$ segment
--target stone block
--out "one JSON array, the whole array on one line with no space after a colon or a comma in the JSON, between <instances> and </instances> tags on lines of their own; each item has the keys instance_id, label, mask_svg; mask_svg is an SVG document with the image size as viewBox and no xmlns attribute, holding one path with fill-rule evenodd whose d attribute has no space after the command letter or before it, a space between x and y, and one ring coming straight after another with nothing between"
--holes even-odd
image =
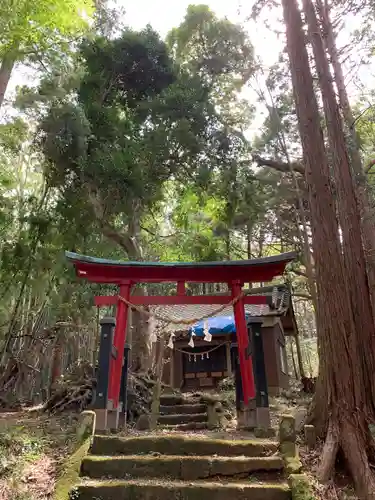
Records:
<instances>
[{"instance_id":1,"label":"stone block","mask_svg":"<svg viewBox=\"0 0 375 500\"><path fill-rule=\"evenodd\" d=\"M141 431L150 430L151 428L151 420L149 415L145 414L142 414L138 419L136 423L136 429Z\"/></svg>"},{"instance_id":2,"label":"stone block","mask_svg":"<svg viewBox=\"0 0 375 500\"><path fill-rule=\"evenodd\" d=\"M287 442L296 442L296 435L295 418L291 415L283 415L281 417L279 429L279 435L280 443Z\"/></svg>"},{"instance_id":3,"label":"stone block","mask_svg":"<svg viewBox=\"0 0 375 500\"><path fill-rule=\"evenodd\" d=\"M257 427L254 429L254 433L255 437L262 439L267 438L271 438L275 437L276 433L275 429L274 429L270 427L266 428L262 427Z\"/></svg>"},{"instance_id":4,"label":"stone block","mask_svg":"<svg viewBox=\"0 0 375 500\"><path fill-rule=\"evenodd\" d=\"M285 441L280 443L280 451L283 456L288 457L295 457L298 453L297 444L294 442L292 442Z\"/></svg>"},{"instance_id":5,"label":"stone block","mask_svg":"<svg viewBox=\"0 0 375 500\"><path fill-rule=\"evenodd\" d=\"M96 415L94 411L84 411L80 414L76 434L78 443L83 443L87 438L91 438L94 436L96 425Z\"/></svg>"}]
</instances>

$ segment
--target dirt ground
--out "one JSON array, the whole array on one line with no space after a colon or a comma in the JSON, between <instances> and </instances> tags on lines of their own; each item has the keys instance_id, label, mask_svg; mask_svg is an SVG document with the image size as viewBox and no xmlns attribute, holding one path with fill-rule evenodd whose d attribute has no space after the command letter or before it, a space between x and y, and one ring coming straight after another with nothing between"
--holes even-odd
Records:
<instances>
[{"instance_id":1,"label":"dirt ground","mask_svg":"<svg viewBox=\"0 0 375 500\"><path fill-rule=\"evenodd\" d=\"M0 500L45 500L50 499L53 492L57 475L64 459L69 453L76 426L76 415L67 415L51 418L46 415L36 413L34 408L19 412L0 412Z\"/></svg>"}]
</instances>

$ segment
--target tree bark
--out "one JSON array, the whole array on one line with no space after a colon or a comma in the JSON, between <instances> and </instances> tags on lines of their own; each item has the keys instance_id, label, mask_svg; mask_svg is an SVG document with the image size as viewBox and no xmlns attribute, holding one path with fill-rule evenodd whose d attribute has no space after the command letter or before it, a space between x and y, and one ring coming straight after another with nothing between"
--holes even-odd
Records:
<instances>
[{"instance_id":1,"label":"tree bark","mask_svg":"<svg viewBox=\"0 0 375 500\"><path fill-rule=\"evenodd\" d=\"M365 411L370 405L371 394L366 395L366 386L359 343L354 317L351 285L348 281L341 247L335 206L317 99L315 94L301 15L296 0L282 0L288 51L293 88L304 159L306 183L308 187L317 289L317 324L319 335L319 349L322 392L324 399L323 411L330 420L324 423L326 429L330 426L337 427L337 440L343 451L361 498L366 499L373 498L374 485L367 457L359 462L354 462L350 450L368 449L369 437ZM348 438L353 445L347 447ZM350 426L350 438L346 433ZM345 244L345 252L350 251Z\"/></svg>"},{"instance_id":2,"label":"tree bark","mask_svg":"<svg viewBox=\"0 0 375 500\"><path fill-rule=\"evenodd\" d=\"M120 231L112 226L105 216L105 212L103 203L100 194L95 187L89 183L86 184L88 199L92 207L96 219L104 236L116 243L125 251L130 260L141 260L142 254L137 241L138 231L133 230L135 226L139 230L139 220L138 224L132 223L129 231ZM134 212L134 218L137 216Z\"/></svg>"},{"instance_id":3,"label":"tree bark","mask_svg":"<svg viewBox=\"0 0 375 500\"><path fill-rule=\"evenodd\" d=\"M16 51L7 52L3 57L0 68L0 109L5 101L4 100L6 92L11 76L14 67L16 62Z\"/></svg>"},{"instance_id":4,"label":"tree bark","mask_svg":"<svg viewBox=\"0 0 375 500\"><path fill-rule=\"evenodd\" d=\"M298 334L296 334L294 338L295 339L296 349L298 364L300 376L302 378L306 377L305 376L305 372L303 364L302 354L301 350L300 339Z\"/></svg>"},{"instance_id":5,"label":"tree bark","mask_svg":"<svg viewBox=\"0 0 375 500\"><path fill-rule=\"evenodd\" d=\"M50 375L48 387L48 397L51 395L53 387L61 375L62 367L63 334L63 328L56 328L56 336L53 347L52 352L50 370Z\"/></svg>"},{"instance_id":6,"label":"tree bark","mask_svg":"<svg viewBox=\"0 0 375 500\"><path fill-rule=\"evenodd\" d=\"M295 360L293 345L293 337L291 337L289 342L293 369L296 381L297 380L299 380L299 374L297 370L297 366Z\"/></svg>"},{"instance_id":7,"label":"tree bark","mask_svg":"<svg viewBox=\"0 0 375 500\"><path fill-rule=\"evenodd\" d=\"M156 368L156 382L153 391L150 420L151 424L151 429L154 430L156 429L158 420L160 413L160 398L162 390L162 381L164 365L165 341L164 337L161 336L158 343L157 355Z\"/></svg>"},{"instance_id":8,"label":"tree bark","mask_svg":"<svg viewBox=\"0 0 375 500\"><path fill-rule=\"evenodd\" d=\"M136 206L134 207L132 220L129 224L127 231L120 231L113 227L105 216L104 206L100 194L94 186L88 183L87 188L88 198L99 225L104 236L118 244L126 253L129 259L138 261L143 259L141 249L138 243L140 234L140 220L139 213ZM151 352L147 325L144 315L134 309L129 316L131 325L130 326L131 331L130 336L132 344L132 349L131 353L132 367L134 371L144 371L148 368ZM146 295L147 291L145 287L139 286L134 293L137 295Z\"/></svg>"},{"instance_id":9,"label":"tree bark","mask_svg":"<svg viewBox=\"0 0 375 500\"><path fill-rule=\"evenodd\" d=\"M355 181L354 185L361 217L362 225L362 236L365 253L373 309L375 305L375 215L371 205L368 189L367 180L362 161L359 148L359 139L355 127L355 120L353 115L345 85L345 81L339 55L337 50L334 32L330 17L328 0L316 0L317 7L323 34L323 40L330 58L339 98L339 102L349 137L347 145L350 156Z\"/></svg>"},{"instance_id":10,"label":"tree bark","mask_svg":"<svg viewBox=\"0 0 375 500\"><path fill-rule=\"evenodd\" d=\"M343 248L346 282L346 286L351 289L350 299L351 299L354 322L363 343L358 342L365 371L364 379L366 384L366 388L372 395L372 400L375 401L375 381L373 377L375 370L375 328L367 274L365 255L362 244L361 220L356 198L349 157L342 123L333 85L328 62L314 6L311 0L302 0L308 27L309 36L312 43L313 50L323 102L331 160L334 175L338 208L338 213L343 240ZM375 414L373 404L370 404L369 413Z\"/></svg>"}]
</instances>

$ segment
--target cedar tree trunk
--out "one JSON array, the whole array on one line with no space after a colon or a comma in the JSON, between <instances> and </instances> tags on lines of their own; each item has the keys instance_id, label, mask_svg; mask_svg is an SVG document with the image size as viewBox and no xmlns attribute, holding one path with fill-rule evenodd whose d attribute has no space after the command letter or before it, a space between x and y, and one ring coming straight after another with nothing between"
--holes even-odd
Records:
<instances>
[{"instance_id":1,"label":"cedar tree trunk","mask_svg":"<svg viewBox=\"0 0 375 500\"><path fill-rule=\"evenodd\" d=\"M324 409L329 417L326 427L328 433L323 459L326 466L322 472L326 475L331 472L337 450L340 446L351 470L358 493L364 499L373 498L374 482L366 451L371 446L366 417L365 408L370 406L369 401L370 395L366 395L363 365L359 337L354 320L352 292L349 288L343 258L336 215L336 208L332 191L328 160L325 148L320 116L311 73L300 11L296 0L282 0L292 81L305 167L306 183L308 187L317 287L317 323L319 335L319 348L325 403Z\"/></svg>"},{"instance_id":2,"label":"cedar tree trunk","mask_svg":"<svg viewBox=\"0 0 375 500\"><path fill-rule=\"evenodd\" d=\"M4 100L6 92L11 76L14 67L17 59L16 55L18 51L15 49L4 54L1 61L0 72L0 108L2 107Z\"/></svg>"},{"instance_id":3,"label":"cedar tree trunk","mask_svg":"<svg viewBox=\"0 0 375 500\"><path fill-rule=\"evenodd\" d=\"M351 170L351 166L338 104L336 98L329 66L314 6L311 0L303 0L303 4L310 38L312 45L323 102L331 160L335 182L338 207L338 213L343 240L343 254L347 281L346 285L351 291L352 312L357 331L363 343L358 344L362 351L363 367L365 374L366 389L372 396L372 400L369 398L370 406L369 411L373 413L373 406L372 401L375 401L375 380L373 376L375 372L375 329L367 273L365 256L362 243L361 222Z\"/></svg>"},{"instance_id":4,"label":"cedar tree trunk","mask_svg":"<svg viewBox=\"0 0 375 500\"><path fill-rule=\"evenodd\" d=\"M359 140L355 128L355 121L350 104L346 88L342 67L336 45L335 35L330 17L328 0L317 0L316 3L322 29L323 37L333 70L334 78L338 93L340 106L350 140L347 143L351 160L351 164L354 176L356 194L362 222L362 236L365 253L372 304L374 309L375 303L375 216L369 196L367 179L364 170L359 148Z\"/></svg>"}]
</instances>

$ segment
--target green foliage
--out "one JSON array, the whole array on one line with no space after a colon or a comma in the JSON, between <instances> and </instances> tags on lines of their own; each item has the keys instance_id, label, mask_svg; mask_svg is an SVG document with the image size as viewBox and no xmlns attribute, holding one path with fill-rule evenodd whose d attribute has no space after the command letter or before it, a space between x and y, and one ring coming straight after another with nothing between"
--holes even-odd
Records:
<instances>
[{"instance_id":1,"label":"green foliage","mask_svg":"<svg viewBox=\"0 0 375 500\"><path fill-rule=\"evenodd\" d=\"M84 43L80 53L86 71L78 85L75 99L73 94L51 105L49 112L41 122L39 140L47 159L46 174L49 184L57 188L62 195L59 207L76 213L77 220L83 212L86 221L96 222L134 258L140 257L138 251L119 237L118 225L139 239L139 222L146 212L162 200L166 183L170 179L207 189L215 169L220 169L224 174L248 146L230 131L225 114L218 113L215 99L202 70L200 75L193 74L169 48L151 28L147 27L139 33L127 28L119 38L98 37ZM203 12L204 25L208 27L208 35L230 33L231 38L225 42L232 47L225 57L230 57L237 51L237 62L248 68L251 48L244 50L245 37L239 28L225 21L218 21L211 13L207 19ZM218 77L237 71L235 65L227 63L214 73ZM187 34L183 26L174 31L175 44ZM216 32L214 27L223 23L228 31ZM80 209L75 205L79 199Z\"/></svg>"},{"instance_id":2,"label":"green foliage","mask_svg":"<svg viewBox=\"0 0 375 500\"><path fill-rule=\"evenodd\" d=\"M289 478L289 483L291 488L292 494L292 500L316 500L318 498L314 492L311 482L308 477L304 474L300 474L292 474Z\"/></svg>"},{"instance_id":3,"label":"green foliage","mask_svg":"<svg viewBox=\"0 0 375 500\"><path fill-rule=\"evenodd\" d=\"M0 4L2 13L0 23L0 56L16 49L19 55L35 49L42 50L42 47L48 48L52 38L55 42L59 37L80 34L87 26L88 16L93 14L93 2L89 0L41 0L37 2L31 2L27 0L18 0L14 2L10 0L1 0Z\"/></svg>"},{"instance_id":4,"label":"green foliage","mask_svg":"<svg viewBox=\"0 0 375 500\"><path fill-rule=\"evenodd\" d=\"M167 41L177 62L188 67L191 72L197 72L209 79L210 83L227 74L234 74L240 77L253 71L253 50L245 32L240 27L235 25L226 19L218 19L207 5L189 5L184 21L179 27L172 30L168 36Z\"/></svg>"}]
</instances>

